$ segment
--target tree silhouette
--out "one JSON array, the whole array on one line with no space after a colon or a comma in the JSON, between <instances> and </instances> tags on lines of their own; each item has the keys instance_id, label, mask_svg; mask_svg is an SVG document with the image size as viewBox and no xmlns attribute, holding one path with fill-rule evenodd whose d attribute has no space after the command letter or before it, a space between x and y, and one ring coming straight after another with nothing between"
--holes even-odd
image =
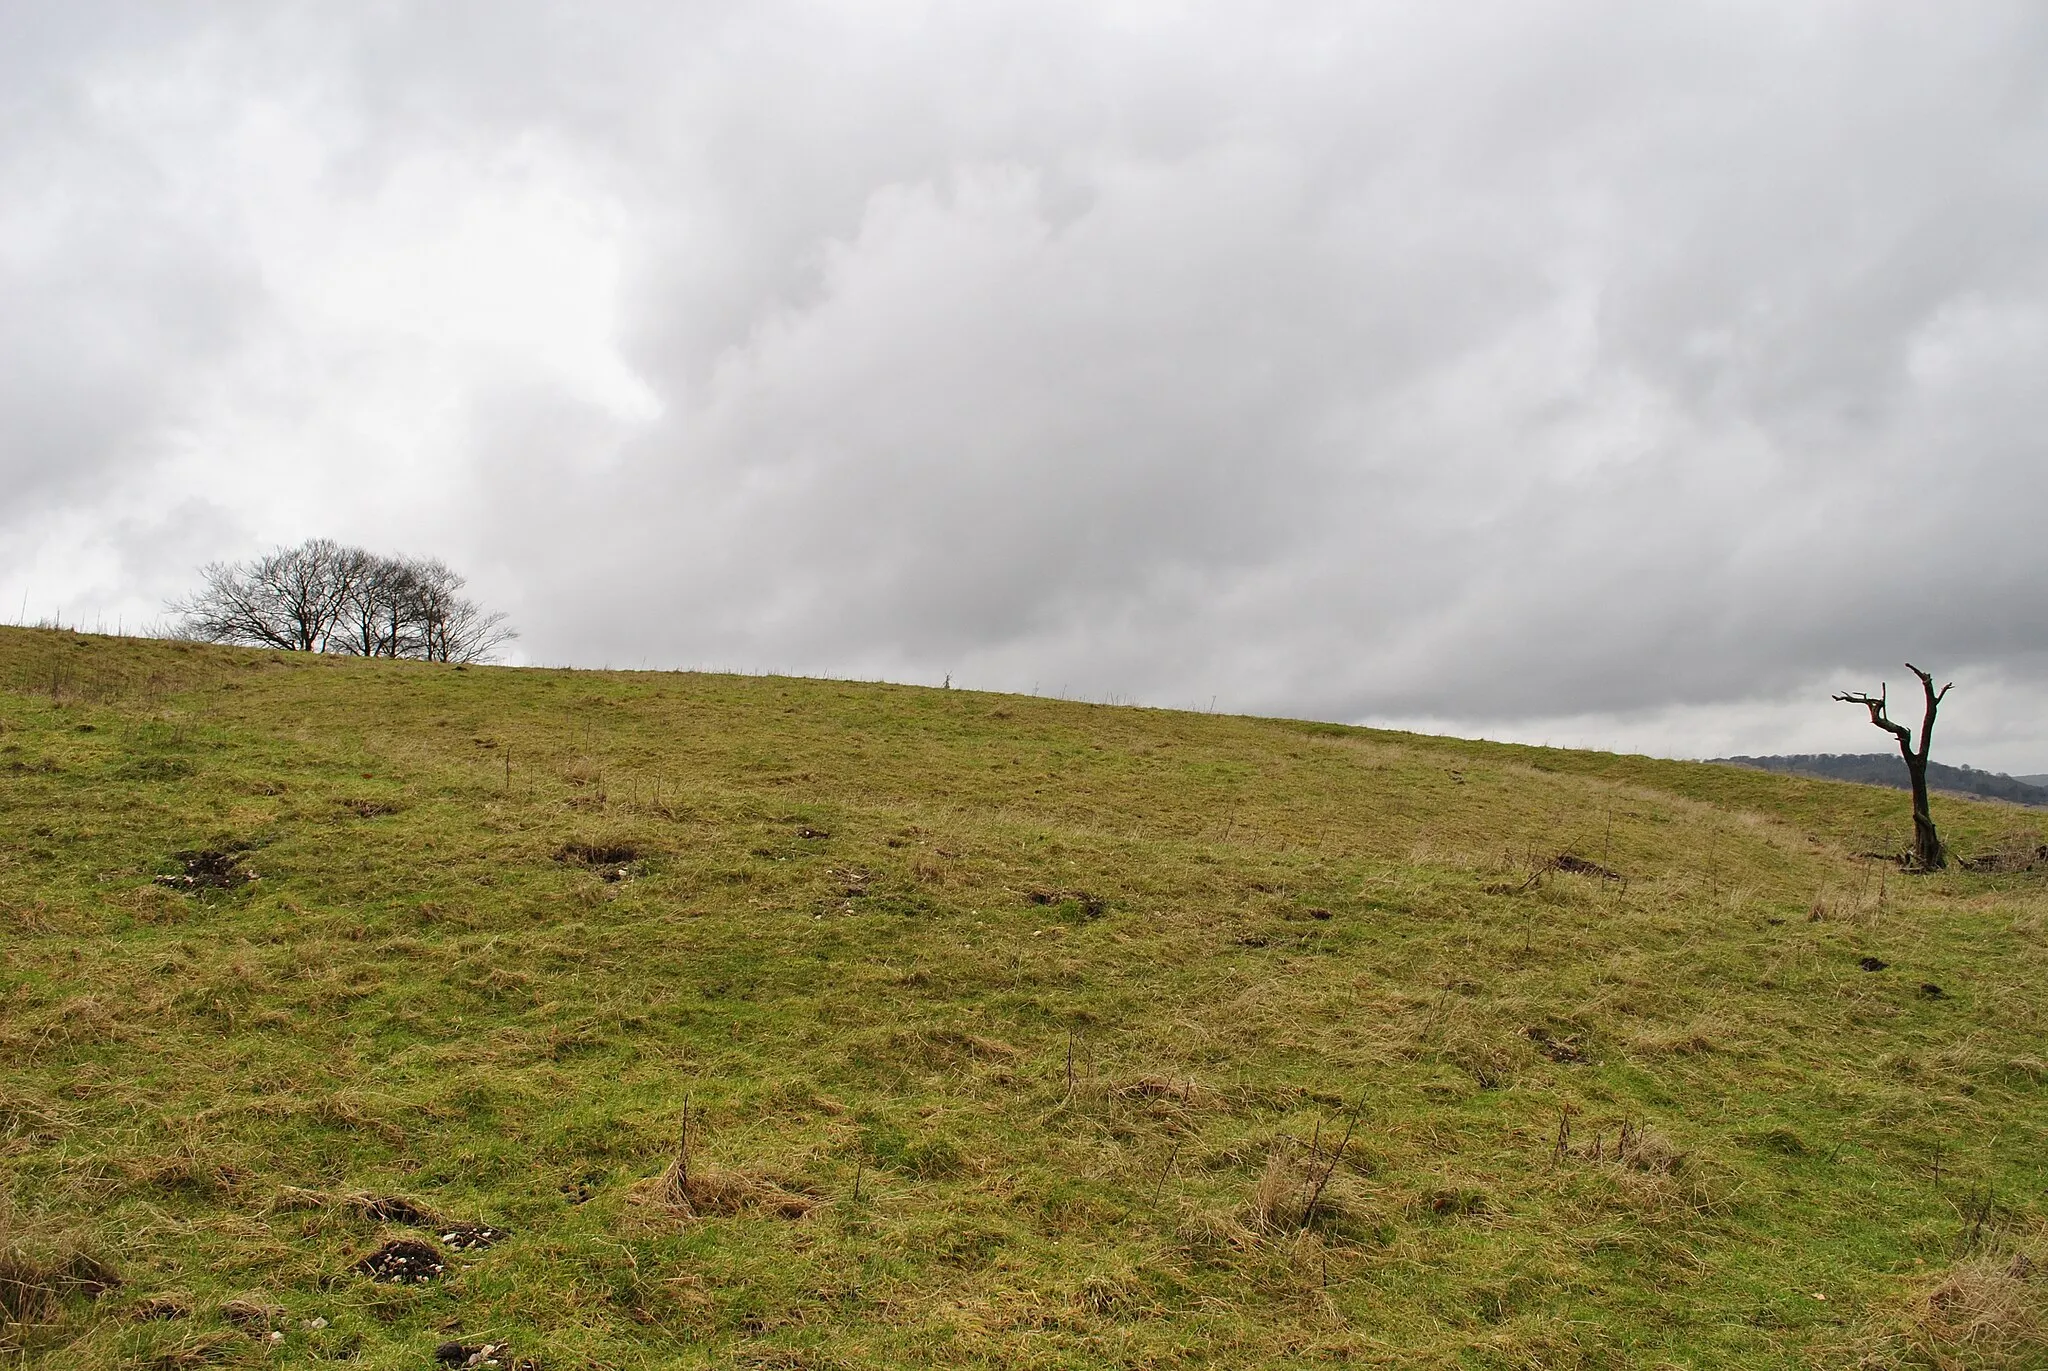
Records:
<instances>
[{"instance_id":1,"label":"tree silhouette","mask_svg":"<svg viewBox=\"0 0 2048 1371\"><path fill-rule=\"evenodd\" d=\"M1884 684L1876 698L1860 692L1841 692L1832 697L1836 700L1867 707L1872 724L1894 735L1909 772L1912 793L1914 828L1914 862L1919 869L1929 871L1941 869L1946 865L1946 854L1931 816L1926 774L1932 733L1939 704L1953 686L1953 681L1936 690L1929 673L1907 662L1907 666L1922 683L1925 705L1916 749L1911 728L1888 719L1887 688Z\"/></svg>"}]
</instances>

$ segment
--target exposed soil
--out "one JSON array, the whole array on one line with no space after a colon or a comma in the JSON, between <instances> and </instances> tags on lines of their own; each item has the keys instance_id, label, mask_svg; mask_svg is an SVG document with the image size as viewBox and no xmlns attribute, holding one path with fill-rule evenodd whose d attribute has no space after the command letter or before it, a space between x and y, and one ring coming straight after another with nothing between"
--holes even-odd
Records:
<instances>
[{"instance_id":1,"label":"exposed soil","mask_svg":"<svg viewBox=\"0 0 2048 1371\"><path fill-rule=\"evenodd\" d=\"M508 1235L506 1231L487 1224L475 1223L455 1223L437 1226L436 1230L442 1243L454 1252L468 1252L481 1251L494 1245Z\"/></svg>"},{"instance_id":2,"label":"exposed soil","mask_svg":"<svg viewBox=\"0 0 2048 1371\"><path fill-rule=\"evenodd\" d=\"M1621 874L1601 864L1566 852L1554 858L1550 864L1554 870L1575 874L1593 876L1603 880L1618 881L1625 879Z\"/></svg>"},{"instance_id":3,"label":"exposed soil","mask_svg":"<svg viewBox=\"0 0 2048 1371\"><path fill-rule=\"evenodd\" d=\"M248 1299L236 1298L223 1303L219 1311L223 1319L251 1336L260 1336L283 1322L285 1315L281 1307Z\"/></svg>"},{"instance_id":4,"label":"exposed soil","mask_svg":"<svg viewBox=\"0 0 2048 1371\"><path fill-rule=\"evenodd\" d=\"M1874 956L1864 956L1859 961L1858 965L1864 972L1881 972L1888 969L1888 963Z\"/></svg>"},{"instance_id":5,"label":"exposed soil","mask_svg":"<svg viewBox=\"0 0 2048 1371\"><path fill-rule=\"evenodd\" d=\"M508 1342L472 1344L451 1340L442 1342L435 1348L434 1359L441 1366L455 1368L503 1368L507 1371L543 1371L537 1358L511 1356Z\"/></svg>"},{"instance_id":6,"label":"exposed soil","mask_svg":"<svg viewBox=\"0 0 2048 1371\"><path fill-rule=\"evenodd\" d=\"M630 864L638 859L640 854L633 845L622 843L592 843L579 841L566 843L555 852L555 861L572 862L594 867Z\"/></svg>"},{"instance_id":7,"label":"exposed soil","mask_svg":"<svg viewBox=\"0 0 2048 1371\"><path fill-rule=\"evenodd\" d=\"M796 835L799 839L812 841L828 839L832 836L831 832L806 826L796 829Z\"/></svg>"},{"instance_id":8,"label":"exposed soil","mask_svg":"<svg viewBox=\"0 0 2048 1371\"><path fill-rule=\"evenodd\" d=\"M183 873L158 875L154 879L155 884L185 891L232 888L257 880L257 873L239 864L243 852L232 850L183 850L172 855L183 865Z\"/></svg>"},{"instance_id":9,"label":"exposed soil","mask_svg":"<svg viewBox=\"0 0 2048 1371\"><path fill-rule=\"evenodd\" d=\"M1101 898L1082 890L1035 889L1027 893L1029 902L1036 906L1056 906L1071 902L1077 905L1082 918L1091 920L1102 917L1106 910L1106 902Z\"/></svg>"},{"instance_id":10,"label":"exposed soil","mask_svg":"<svg viewBox=\"0 0 2048 1371\"><path fill-rule=\"evenodd\" d=\"M1577 1035L1558 1036L1541 1026L1532 1026L1523 1030L1524 1034L1544 1056L1555 1062L1568 1064L1585 1062L1586 1057Z\"/></svg>"},{"instance_id":11,"label":"exposed soil","mask_svg":"<svg viewBox=\"0 0 2048 1371\"><path fill-rule=\"evenodd\" d=\"M416 1239L402 1238L392 1240L354 1264L353 1270L371 1277L373 1281L397 1284L421 1284L437 1279L444 1273L445 1263L441 1253L430 1244Z\"/></svg>"},{"instance_id":12,"label":"exposed soil","mask_svg":"<svg viewBox=\"0 0 2048 1371\"><path fill-rule=\"evenodd\" d=\"M351 1202L364 1216L374 1220L419 1228L430 1228L436 1225L437 1217L433 1212L401 1196L351 1196Z\"/></svg>"},{"instance_id":13,"label":"exposed soil","mask_svg":"<svg viewBox=\"0 0 2048 1371\"><path fill-rule=\"evenodd\" d=\"M1964 860L1960 863L1965 870L1988 873L2018 873L2048 869L2048 845L2020 846Z\"/></svg>"},{"instance_id":14,"label":"exposed soil","mask_svg":"<svg viewBox=\"0 0 2048 1371\"><path fill-rule=\"evenodd\" d=\"M386 816L400 812L401 806L393 803L368 799L348 799L340 802L340 807L344 810L364 819Z\"/></svg>"},{"instance_id":15,"label":"exposed soil","mask_svg":"<svg viewBox=\"0 0 2048 1371\"><path fill-rule=\"evenodd\" d=\"M606 882L614 883L628 879L634 874L634 865L641 857L635 846L624 843L569 842L554 853L555 861L583 865L593 870Z\"/></svg>"},{"instance_id":16,"label":"exposed soil","mask_svg":"<svg viewBox=\"0 0 2048 1371\"><path fill-rule=\"evenodd\" d=\"M1919 991L1925 998L1936 999L1945 998L1946 992L1939 985L1932 983L1922 983L1919 987Z\"/></svg>"},{"instance_id":17,"label":"exposed soil","mask_svg":"<svg viewBox=\"0 0 2048 1371\"><path fill-rule=\"evenodd\" d=\"M131 1320L138 1322L176 1320L189 1317L191 1312L189 1303L180 1296L168 1295L157 1295L140 1300L131 1312Z\"/></svg>"}]
</instances>

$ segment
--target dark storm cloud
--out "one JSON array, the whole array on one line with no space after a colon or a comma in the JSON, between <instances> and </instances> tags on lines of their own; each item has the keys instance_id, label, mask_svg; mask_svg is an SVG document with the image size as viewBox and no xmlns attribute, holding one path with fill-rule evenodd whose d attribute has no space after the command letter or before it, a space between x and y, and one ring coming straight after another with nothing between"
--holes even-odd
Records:
<instances>
[{"instance_id":1,"label":"dark storm cloud","mask_svg":"<svg viewBox=\"0 0 2048 1371\"><path fill-rule=\"evenodd\" d=\"M2048 766L2048 740L2024 716L2043 698L2048 315L2048 25L2035 7L1507 5L1459 8L1103 6L490 6L220 10L164 32L107 23L26 46L24 118L0 136L13 387L0 395L8 474L76 513L125 476L258 541L314 531L439 545L516 615L535 659L701 664L875 675L1357 718L1398 718L1681 749L1783 724L1777 703L1922 652L1980 683L1979 759ZM183 575L131 511L114 559L151 586ZM1826 745L1866 745L1830 715ZM21 562L64 566L47 540ZM382 460L393 485L349 475Z\"/></svg>"}]
</instances>

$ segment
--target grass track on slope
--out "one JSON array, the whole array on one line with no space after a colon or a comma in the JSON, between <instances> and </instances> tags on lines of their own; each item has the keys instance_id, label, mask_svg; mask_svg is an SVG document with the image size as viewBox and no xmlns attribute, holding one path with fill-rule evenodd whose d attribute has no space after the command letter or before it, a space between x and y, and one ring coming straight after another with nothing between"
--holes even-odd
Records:
<instances>
[{"instance_id":1,"label":"grass track on slope","mask_svg":"<svg viewBox=\"0 0 2048 1371\"><path fill-rule=\"evenodd\" d=\"M0 1366L426 1365L439 1342L501 1343L548 1366L1726 1366L2041 1365L2047 891L2041 874L1905 876L1875 858L1911 832L1903 793L1726 768L1246 719L867 684L689 674L453 669L0 629ZM510 1233L421 1286L373 1282L351 1264L406 1229L359 1202L382 1195ZM2042 843L2037 814L1942 800L1936 818L1963 854ZM229 850L257 880L190 892L156 883L199 849ZM688 1100L695 1200L664 1190ZM1542 869L1565 852L1627 879Z\"/></svg>"}]
</instances>

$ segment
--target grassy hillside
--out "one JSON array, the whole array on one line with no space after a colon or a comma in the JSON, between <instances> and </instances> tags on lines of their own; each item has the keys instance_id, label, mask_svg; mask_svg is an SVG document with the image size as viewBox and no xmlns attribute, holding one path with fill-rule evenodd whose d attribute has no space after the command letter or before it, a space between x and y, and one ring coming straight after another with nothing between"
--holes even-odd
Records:
<instances>
[{"instance_id":1,"label":"grassy hillside","mask_svg":"<svg viewBox=\"0 0 2048 1371\"><path fill-rule=\"evenodd\" d=\"M2042 1365L2048 891L2033 871L1906 877L1876 858L1909 835L1905 795L1721 767L983 694L771 678L443 668L0 629L0 1367L350 1365L418 1369L489 1344L500 1367L1265 1366ZM2027 854L2048 838L2037 813L1941 801L1936 816L1962 852ZM355 1267L396 1239L428 1244L412 1266Z\"/></svg>"}]
</instances>

